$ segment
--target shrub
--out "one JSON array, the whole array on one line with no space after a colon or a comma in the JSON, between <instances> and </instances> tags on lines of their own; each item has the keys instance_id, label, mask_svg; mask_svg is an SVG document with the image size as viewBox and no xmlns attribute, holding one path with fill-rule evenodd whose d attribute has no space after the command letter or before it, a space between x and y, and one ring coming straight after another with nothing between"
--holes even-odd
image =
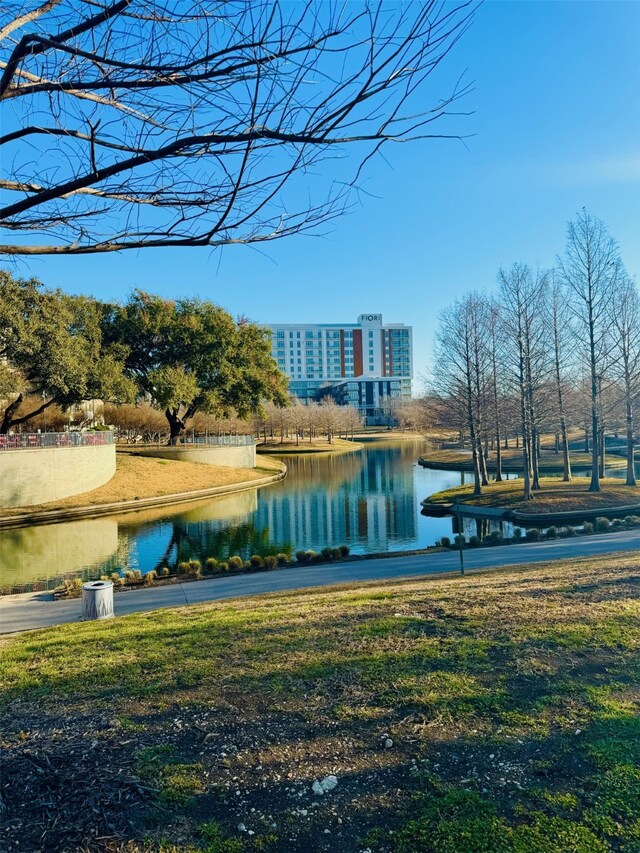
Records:
<instances>
[{"instance_id":1,"label":"shrub","mask_svg":"<svg viewBox=\"0 0 640 853\"><path fill-rule=\"evenodd\" d=\"M640 522L640 518L638 516L632 515L627 515L629 516L625 516L624 521L626 525L632 526L639 523Z\"/></svg>"},{"instance_id":2,"label":"shrub","mask_svg":"<svg viewBox=\"0 0 640 853\"><path fill-rule=\"evenodd\" d=\"M119 573L115 572L111 574L110 579L114 584L115 585L117 585L121 583L122 579Z\"/></svg>"},{"instance_id":3,"label":"shrub","mask_svg":"<svg viewBox=\"0 0 640 853\"><path fill-rule=\"evenodd\" d=\"M101 575L99 579L102 581L108 581L111 579L109 575Z\"/></svg>"},{"instance_id":4,"label":"shrub","mask_svg":"<svg viewBox=\"0 0 640 853\"><path fill-rule=\"evenodd\" d=\"M503 533L499 530L493 530L486 536L486 540L494 544L500 543L503 539Z\"/></svg>"},{"instance_id":5,"label":"shrub","mask_svg":"<svg viewBox=\"0 0 640 853\"><path fill-rule=\"evenodd\" d=\"M249 563L252 568L261 568L263 565L263 558L259 555L255 554L250 557Z\"/></svg>"},{"instance_id":6,"label":"shrub","mask_svg":"<svg viewBox=\"0 0 640 853\"><path fill-rule=\"evenodd\" d=\"M314 550L310 549L306 551L306 561L310 563L317 561L318 555Z\"/></svg>"},{"instance_id":7,"label":"shrub","mask_svg":"<svg viewBox=\"0 0 640 853\"><path fill-rule=\"evenodd\" d=\"M216 558L208 557L205 562L205 569L209 572L215 572L218 566L218 562Z\"/></svg>"},{"instance_id":8,"label":"shrub","mask_svg":"<svg viewBox=\"0 0 640 853\"><path fill-rule=\"evenodd\" d=\"M178 563L178 573L181 574L188 574L190 569L190 566L189 562L183 562L185 561Z\"/></svg>"},{"instance_id":9,"label":"shrub","mask_svg":"<svg viewBox=\"0 0 640 853\"><path fill-rule=\"evenodd\" d=\"M133 575L135 580L142 580L142 573L140 569L137 569L133 571Z\"/></svg>"},{"instance_id":10,"label":"shrub","mask_svg":"<svg viewBox=\"0 0 640 853\"><path fill-rule=\"evenodd\" d=\"M565 528L564 535L567 537L572 537L576 536L577 531L576 530L573 526L568 526Z\"/></svg>"},{"instance_id":11,"label":"shrub","mask_svg":"<svg viewBox=\"0 0 640 853\"><path fill-rule=\"evenodd\" d=\"M345 545L340 545L339 548L342 558L347 558L345 557L349 556L350 550L349 546Z\"/></svg>"},{"instance_id":12,"label":"shrub","mask_svg":"<svg viewBox=\"0 0 640 853\"><path fill-rule=\"evenodd\" d=\"M464 545L466 544L466 538L463 534L459 534L454 537L454 539L455 545L459 547L461 544Z\"/></svg>"},{"instance_id":13,"label":"shrub","mask_svg":"<svg viewBox=\"0 0 640 853\"><path fill-rule=\"evenodd\" d=\"M526 530L526 537L527 541L538 541L540 538L540 530L536 528L531 528Z\"/></svg>"},{"instance_id":14,"label":"shrub","mask_svg":"<svg viewBox=\"0 0 640 853\"><path fill-rule=\"evenodd\" d=\"M593 525L591 522L585 521L582 526L582 530L583 534L592 534L594 529Z\"/></svg>"},{"instance_id":15,"label":"shrub","mask_svg":"<svg viewBox=\"0 0 640 853\"><path fill-rule=\"evenodd\" d=\"M449 548L451 544L451 540L449 536L445 536L441 537L440 542L441 547L445 548Z\"/></svg>"},{"instance_id":16,"label":"shrub","mask_svg":"<svg viewBox=\"0 0 640 853\"><path fill-rule=\"evenodd\" d=\"M611 523L612 527L618 529L622 527L623 523L622 519L616 518L617 519L613 519Z\"/></svg>"},{"instance_id":17,"label":"shrub","mask_svg":"<svg viewBox=\"0 0 640 853\"><path fill-rule=\"evenodd\" d=\"M170 575L170 568L167 566L163 566L160 571L160 574L164 577L166 577Z\"/></svg>"},{"instance_id":18,"label":"shrub","mask_svg":"<svg viewBox=\"0 0 640 853\"><path fill-rule=\"evenodd\" d=\"M523 535L523 533L522 528L519 527L515 527L513 531L513 538L516 540L521 540Z\"/></svg>"},{"instance_id":19,"label":"shrub","mask_svg":"<svg viewBox=\"0 0 640 853\"><path fill-rule=\"evenodd\" d=\"M604 517L597 517L595 524L596 530L599 532L604 532L609 530L611 525L609 519Z\"/></svg>"},{"instance_id":20,"label":"shrub","mask_svg":"<svg viewBox=\"0 0 640 853\"><path fill-rule=\"evenodd\" d=\"M320 552L323 560L328 561L332 560L332 548L330 547L324 547Z\"/></svg>"},{"instance_id":21,"label":"shrub","mask_svg":"<svg viewBox=\"0 0 640 853\"><path fill-rule=\"evenodd\" d=\"M341 552L339 547L334 547L330 549L331 553L331 559L334 560L338 560L338 561L342 558Z\"/></svg>"},{"instance_id":22,"label":"shrub","mask_svg":"<svg viewBox=\"0 0 640 853\"><path fill-rule=\"evenodd\" d=\"M546 534L546 538L550 539L555 538L558 536L558 531L557 527L552 525L548 528L547 529Z\"/></svg>"},{"instance_id":23,"label":"shrub","mask_svg":"<svg viewBox=\"0 0 640 853\"><path fill-rule=\"evenodd\" d=\"M134 580L135 576L133 571L131 570L125 570L124 573L124 577L126 581L130 581Z\"/></svg>"},{"instance_id":24,"label":"shrub","mask_svg":"<svg viewBox=\"0 0 640 853\"><path fill-rule=\"evenodd\" d=\"M286 565L289 561L289 557L284 553L278 553L276 556L277 564L280 566Z\"/></svg>"},{"instance_id":25,"label":"shrub","mask_svg":"<svg viewBox=\"0 0 640 853\"><path fill-rule=\"evenodd\" d=\"M199 574L202 568L201 564L199 560L190 560L189 563L189 569L190 573Z\"/></svg>"},{"instance_id":26,"label":"shrub","mask_svg":"<svg viewBox=\"0 0 640 853\"><path fill-rule=\"evenodd\" d=\"M248 570L252 568L252 564L251 564L250 560L247 560L243 562L243 565L244 569Z\"/></svg>"},{"instance_id":27,"label":"shrub","mask_svg":"<svg viewBox=\"0 0 640 853\"><path fill-rule=\"evenodd\" d=\"M218 563L218 567L217 567L220 572L225 572L229 570L229 564L224 561L220 561L222 562Z\"/></svg>"},{"instance_id":28,"label":"shrub","mask_svg":"<svg viewBox=\"0 0 640 853\"><path fill-rule=\"evenodd\" d=\"M481 541L479 537L476 535L472 535L469 539L469 545L472 547L477 547L481 545Z\"/></svg>"},{"instance_id":29,"label":"shrub","mask_svg":"<svg viewBox=\"0 0 640 853\"><path fill-rule=\"evenodd\" d=\"M150 586L154 585L157 577L155 570L151 570L144 574L144 579L145 585Z\"/></svg>"},{"instance_id":30,"label":"shrub","mask_svg":"<svg viewBox=\"0 0 640 853\"><path fill-rule=\"evenodd\" d=\"M275 568L278 564L277 557L273 555L268 555L264 557L263 562L264 568L270 570Z\"/></svg>"},{"instance_id":31,"label":"shrub","mask_svg":"<svg viewBox=\"0 0 640 853\"><path fill-rule=\"evenodd\" d=\"M301 563L303 563L307 561L307 555L305 551L303 550L297 550L295 556L297 561Z\"/></svg>"},{"instance_id":32,"label":"shrub","mask_svg":"<svg viewBox=\"0 0 640 853\"><path fill-rule=\"evenodd\" d=\"M228 561L228 565L231 570L238 570L244 567L244 562L242 558L237 555L233 555L235 556L230 557Z\"/></svg>"}]
</instances>

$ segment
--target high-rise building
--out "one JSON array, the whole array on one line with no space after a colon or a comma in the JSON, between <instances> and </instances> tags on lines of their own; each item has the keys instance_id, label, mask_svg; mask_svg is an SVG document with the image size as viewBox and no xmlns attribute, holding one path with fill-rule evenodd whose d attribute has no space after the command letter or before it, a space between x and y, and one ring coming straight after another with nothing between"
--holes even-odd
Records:
<instances>
[{"instance_id":1,"label":"high-rise building","mask_svg":"<svg viewBox=\"0 0 640 853\"><path fill-rule=\"evenodd\" d=\"M356 406L369 424L382 424L390 422L390 404L395 400L409 399L411 395L412 365L412 328L403 324L383 324L381 314L361 314L355 324L276 324L269 326L272 336L272 354L281 370L290 378L290 391L302 401L315 400L332 395L338 403Z\"/></svg>"}]
</instances>

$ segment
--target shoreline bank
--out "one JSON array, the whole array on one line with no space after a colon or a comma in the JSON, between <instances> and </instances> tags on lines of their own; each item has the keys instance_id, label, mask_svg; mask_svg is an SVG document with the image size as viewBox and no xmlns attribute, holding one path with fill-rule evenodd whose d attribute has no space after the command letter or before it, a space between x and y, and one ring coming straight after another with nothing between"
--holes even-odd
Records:
<instances>
[{"instance_id":1,"label":"shoreline bank","mask_svg":"<svg viewBox=\"0 0 640 853\"><path fill-rule=\"evenodd\" d=\"M122 514L155 507L192 502L205 499L264 487L284 479L287 472L286 464L279 460L270 460L269 465L275 469L273 474L229 484L202 489L121 501L72 507L56 507L46 510L29 511L0 518L0 529L8 529L106 515Z\"/></svg>"}]
</instances>

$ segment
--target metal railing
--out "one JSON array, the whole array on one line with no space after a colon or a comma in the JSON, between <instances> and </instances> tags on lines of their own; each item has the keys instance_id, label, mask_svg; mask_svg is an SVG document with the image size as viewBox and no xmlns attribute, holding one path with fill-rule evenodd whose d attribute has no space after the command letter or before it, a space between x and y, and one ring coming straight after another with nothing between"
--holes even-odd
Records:
<instances>
[{"instance_id":1,"label":"metal railing","mask_svg":"<svg viewBox=\"0 0 640 853\"><path fill-rule=\"evenodd\" d=\"M114 434L110 431L84 432L69 431L65 432L26 433L10 435L0 435L0 452L14 450L101 446L114 444Z\"/></svg>"},{"instance_id":2,"label":"metal railing","mask_svg":"<svg viewBox=\"0 0 640 853\"><path fill-rule=\"evenodd\" d=\"M243 446L249 446L255 444L255 437L250 434L228 434L224 435L212 434L205 434L201 435L185 433L180 437L178 446L230 446L234 447Z\"/></svg>"}]
</instances>

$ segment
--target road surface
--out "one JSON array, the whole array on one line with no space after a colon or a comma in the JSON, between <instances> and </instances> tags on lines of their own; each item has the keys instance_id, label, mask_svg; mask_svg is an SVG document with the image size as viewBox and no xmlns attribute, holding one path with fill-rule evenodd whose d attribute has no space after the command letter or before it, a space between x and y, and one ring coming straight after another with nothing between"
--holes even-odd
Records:
<instances>
[{"instance_id":1,"label":"road surface","mask_svg":"<svg viewBox=\"0 0 640 853\"><path fill-rule=\"evenodd\" d=\"M459 554L456 550L429 554L391 557L313 566L280 569L262 573L215 578L194 582L121 592L114 596L114 608L117 616L163 608L280 591L323 586L337 583L367 581L459 571ZM602 554L638 550L638 565L640 569L640 529L567 539L464 550L465 567L471 570ZM0 597L0 633L22 631L81 620L81 601L77 599L53 601L49 592Z\"/></svg>"}]
</instances>

